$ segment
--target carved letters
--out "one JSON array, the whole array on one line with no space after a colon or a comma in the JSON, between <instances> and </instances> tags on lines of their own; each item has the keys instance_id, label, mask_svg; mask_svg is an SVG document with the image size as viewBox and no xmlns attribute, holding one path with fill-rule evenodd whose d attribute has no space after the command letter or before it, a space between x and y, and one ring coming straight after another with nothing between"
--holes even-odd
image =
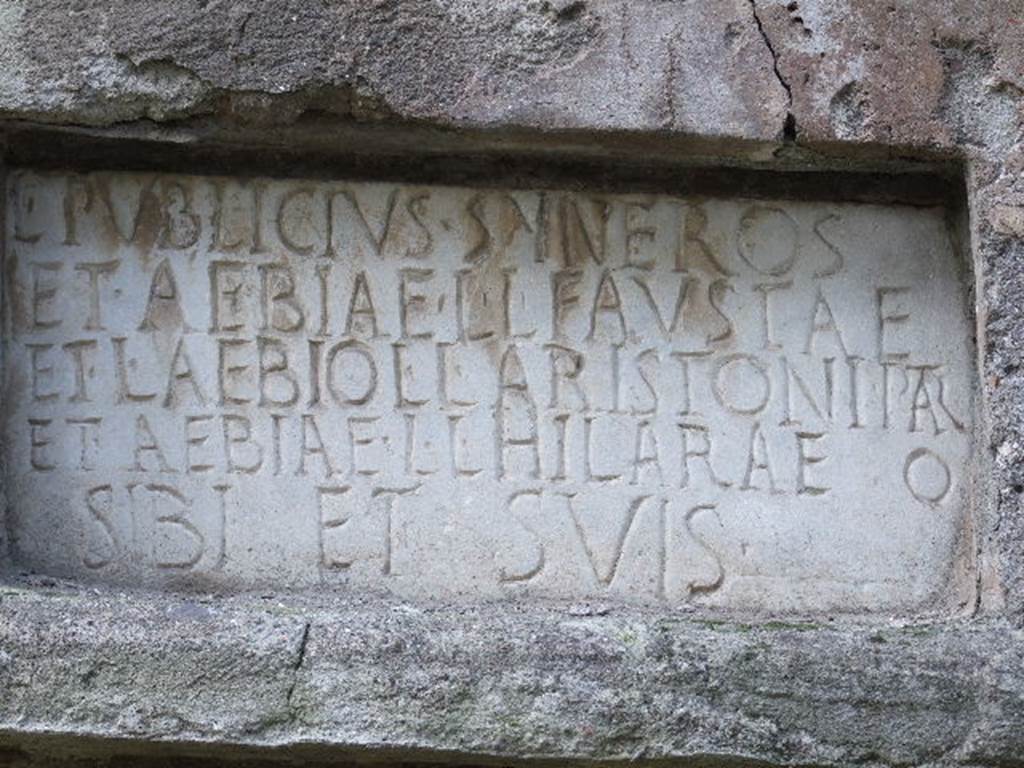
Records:
<instances>
[{"instance_id":1,"label":"carved letters","mask_svg":"<svg viewBox=\"0 0 1024 768\"><path fill-rule=\"evenodd\" d=\"M122 174L42 174L25 171L10 175L5 259L6 463L18 556L41 567L115 580L209 579L226 585L327 583L389 588L404 594L602 596L740 607L881 608L917 604L942 592L968 507L973 385L967 309L941 212L872 206L484 190Z\"/></svg>"}]
</instances>

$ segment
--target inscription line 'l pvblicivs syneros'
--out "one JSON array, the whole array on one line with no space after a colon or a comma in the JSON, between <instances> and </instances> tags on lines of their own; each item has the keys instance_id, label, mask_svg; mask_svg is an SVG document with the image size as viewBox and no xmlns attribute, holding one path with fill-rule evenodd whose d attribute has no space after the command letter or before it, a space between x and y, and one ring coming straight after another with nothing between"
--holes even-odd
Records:
<instances>
[{"instance_id":1,"label":"inscription line 'l pvblicivs syneros'","mask_svg":"<svg viewBox=\"0 0 1024 768\"><path fill-rule=\"evenodd\" d=\"M151 561L231 569L229 541L216 557L195 556L195 540L220 518L229 486L260 488L287 478L313 516L321 561L356 563L361 557L325 556L325 538L351 536L357 525L325 525L320 512L324 488L341 488L383 526L356 549L391 575L396 540L417 569L428 544L395 534L423 506L444 508L449 523L472 517L481 494L494 500L495 511L475 514L489 523L525 492L572 499L574 521L634 509L626 533L647 498L713 510L717 531L694 532L689 516L680 524L724 572L766 577L749 540L759 540L751 510L775 510L788 527L794 502L856 517L865 482L932 517L956 496L969 442L972 388L965 312L948 239L935 213L871 207L507 191L105 174L87 176L25 173L12 177L7 250L9 432L22 437L8 449L8 466L30 478L69 474L81 485L72 514L85 519L81 535L126 540L96 508L96 499L155 477L168 492L150 494L156 527L183 552ZM535 580L563 593L572 579L547 560ZM716 582L685 577L686 565L662 566L655 594L675 577L694 585ZM510 536L566 536L512 520ZM572 542L591 566L602 559L585 536ZM592 587L611 588L609 569L591 567ZM823 520L805 531L813 543L827 535Z\"/></svg>"}]
</instances>

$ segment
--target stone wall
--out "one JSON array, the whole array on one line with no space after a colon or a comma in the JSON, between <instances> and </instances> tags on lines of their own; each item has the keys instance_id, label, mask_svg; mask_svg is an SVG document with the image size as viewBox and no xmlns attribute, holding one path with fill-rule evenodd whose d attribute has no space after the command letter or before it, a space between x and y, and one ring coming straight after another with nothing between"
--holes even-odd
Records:
<instances>
[{"instance_id":1,"label":"stone wall","mask_svg":"<svg viewBox=\"0 0 1024 768\"><path fill-rule=\"evenodd\" d=\"M673 762L683 765L1018 765L1024 752L1024 371L1024 10L1017 4L642 0L99 3L13 0L0 9L0 96L5 172L4 514L0 534L0 763L16 765L232 764ZM333 230L361 233L354 262L384 261L360 273L332 260ZM440 513L451 497L473 508L469 518ZM330 423L325 408L352 409L358 422ZM363 530L352 509L376 515Z\"/></svg>"}]
</instances>

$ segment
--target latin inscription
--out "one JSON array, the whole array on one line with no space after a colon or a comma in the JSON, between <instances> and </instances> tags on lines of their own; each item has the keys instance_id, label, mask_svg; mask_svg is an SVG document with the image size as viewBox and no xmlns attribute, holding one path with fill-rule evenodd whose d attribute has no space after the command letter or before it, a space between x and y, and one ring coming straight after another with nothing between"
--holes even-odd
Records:
<instances>
[{"instance_id":1,"label":"latin inscription","mask_svg":"<svg viewBox=\"0 0 1024 768\"><path fill-rule=\"evenodd\" d=\"M15 555L28 566L119 582L382 589L413 597L497 596L604 597L733 608L882 610L952 605L960 597L969 503L973 400L972 347L964 285L941 210L790 202L121 174L81 175L19 171L9 176L5 257L5 478Z\"/></svg>"}]
</instances>

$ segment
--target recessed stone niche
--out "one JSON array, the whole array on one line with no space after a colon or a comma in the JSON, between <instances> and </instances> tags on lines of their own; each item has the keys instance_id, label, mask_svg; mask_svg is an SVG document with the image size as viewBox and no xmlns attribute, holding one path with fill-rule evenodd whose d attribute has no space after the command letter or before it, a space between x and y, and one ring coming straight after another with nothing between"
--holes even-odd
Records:
<instances>
[{"instance_id":1,"label":"recessed stone niche","mask_svg":"<svg viewBox=\"0 0 1024 768\"><path fill-rule=\"evenodd\" d=\"M215 589L275 588L382 592L415 599L592 599L767 612L950 612L973 600L972 475L976 366L967 272L941 208L796 200L675 198L670 196L121 173L11 172L6 224L5 481L14 562L46 573L118 584Z\"/></svg>"}]
</instances>

